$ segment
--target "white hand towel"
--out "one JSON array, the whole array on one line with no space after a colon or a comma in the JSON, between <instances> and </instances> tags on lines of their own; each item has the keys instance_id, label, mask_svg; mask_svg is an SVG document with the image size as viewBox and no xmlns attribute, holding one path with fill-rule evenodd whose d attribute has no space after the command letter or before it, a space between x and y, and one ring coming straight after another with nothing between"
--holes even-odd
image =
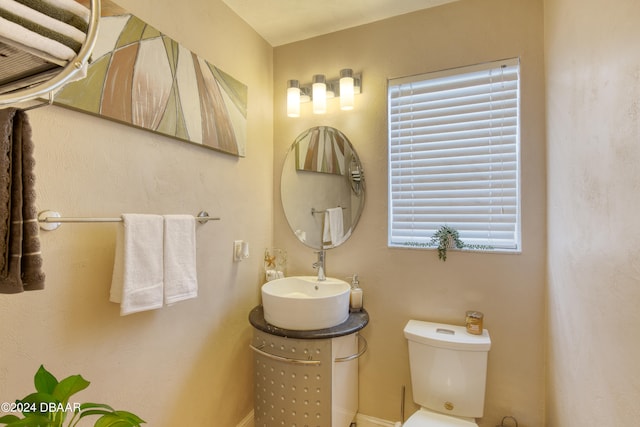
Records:
<instances>
[{"instance_id":1,"label":"white hand towel","mask_svg":"<svg viewBox=\"0 0 640 427\"><path fill-rule=\"evenodd\" d=\"M160 215L122 214L123 221L119 228L116 243L116 250L110 297L110 301L120 303L120 312L122 316L142 311L161 308L163 303L163 219Z\"/></svg>"},{"instance_id":2,"label":"white hand towel","mask_svg":"<svg viewBox=\"0 0 640 427\"><path fill-rule=\"evenodd\" d=\"M70 38L79 43L83 43L87 35L73 26L62 21L42 13L37 10L13 0L0 0L0 8L9 13L40 26L66 37Z\"/></svg>"},{"instance_id":3,"label":"white hand towel","mask_svg":"<svg viewBox=\"0 0 640 427\"><path fill-rule=\"evenodd\" d=\"M0 18L0 37L18 42L21 46L25 47L27 51L30 49L49 55L56 60L69 61L75 56L75 52L70 48L63 44L34 32L4 18Z\"/></svg>"},{"instance_id":4,"label":"white hand towel","mask_svg":"<svg viewBox=\"0 0 640 427\"><path fill-rule=\"evenodd\" d=\"M88 23L90 18L90 11L88 8L73 0L42 0L46 3L50 5L55 8L66 10L78 16Z\"/></svg>"},{"instance_id":5,"label":"white hand towel","mask_svg":"<svg viewBox=\"0 0 640 427\"><path fill-rule=\"evenodd\" d=\"M164 303L170 304L184 300L197 297L198 291L196 260L195 217L191 215L164 215Z\"/></svg>"},{"instance_id":6,"label":"white hand towel","mask_svg":"<svg viewBox=\"0 0 640 427\"><path fill-rule=\"evenodd\" d=\"M324 225L323 242L327 243L330 242L335 245L341 242L344 234L343 227L343 214L341 206L336 208L331 208L326 210L324 217Z\"/></svg>"}]
</instances>

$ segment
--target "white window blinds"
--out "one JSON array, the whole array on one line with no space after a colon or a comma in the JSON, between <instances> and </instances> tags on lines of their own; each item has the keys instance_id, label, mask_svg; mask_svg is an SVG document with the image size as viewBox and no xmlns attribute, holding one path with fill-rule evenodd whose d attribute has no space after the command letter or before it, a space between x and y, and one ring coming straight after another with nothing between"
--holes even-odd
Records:
<instances>
[{"instance_id":1,"label":"white window blinds","mask_svg":"<svg viewBox=\"0 0 640 427\"><path fill-rule=\"evenodd\" d=\"M432 235L443 224L457 229L464 244L486 246L493 249L520 251L519 164L519 63L518 58L441 72L390 80L388 88L389 157L389 246L411 247L428 245Z\"/></svg>"}]
</instances>

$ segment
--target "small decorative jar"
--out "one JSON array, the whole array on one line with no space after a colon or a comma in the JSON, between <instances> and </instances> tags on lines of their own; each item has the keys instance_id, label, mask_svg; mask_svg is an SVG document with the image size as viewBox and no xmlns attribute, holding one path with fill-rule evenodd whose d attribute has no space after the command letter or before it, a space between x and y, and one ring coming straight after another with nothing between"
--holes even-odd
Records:
<instances>
[{"instance_id":1,"label":"small decorative jar","mask_svg":"<svg viewBox=\"0 0 640 427\"><path fill-rule=\"evenodd\" d=\"M466 311L466 329L468 333L476 335L482 335L483 331L483 313L476 311Z\"/></svg>"}]
</instances>

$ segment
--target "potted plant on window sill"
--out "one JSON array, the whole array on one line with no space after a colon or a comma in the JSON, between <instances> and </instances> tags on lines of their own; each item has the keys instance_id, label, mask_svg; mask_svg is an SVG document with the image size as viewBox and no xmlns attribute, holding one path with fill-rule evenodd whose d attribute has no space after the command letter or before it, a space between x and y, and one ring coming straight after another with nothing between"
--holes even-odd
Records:
<instances>
[{"instance_id":1,"label":"potted plant on window sill","mask_svg":"<svg viewBox=\"0 0 640 427\"><path fill-rule=\"evenodd\" d=\"M411 242L411 241L403 243L405 246L427 248L436 248L438 251L438 258L443 261L446 261L447 257L447 253L449 249L455 249L459 250L463 249L486 250L490 250L495 249L491 246L485 245L467 244L460 239L458 231L454 228L446 225L443 225L434 233L429 241L425 243Z\"/></svg>"},{"instance_id":2,"label":"potted plant on window sill","mask_svg":"<svg viewBox=\"0 0 640 427\"><path fill-rule=\"evenodd\" d=\"M438 251L438 258L443 261L446 261L448 249L453 248L458 249L462 249L466 246L460 238L457 230L444 224L433 234L429 244L436 247Z\"/></svg>"},{"instance_id":3,"label":"potted plant on window sill","mask_svg":"<svg viewBox=\"0 0 640 427\"><path fill-rule=\"evenodd\" d=\"M93 427L138 427L145 422L134 414L126 411L116 410L105 404L91 403L81 403L70 402L71 396L88 387L90 383L79 375L73 375L59 381L41 365L34 377L36 392L29 395L13 404L6 403L7 407L12 412L22 412L23 418L11 414L0 417L0 424L9 427L25 426L30 427L73 427L78 426L81 419L88 416L99 416ZM73 414L66 425L65 420L69 414Z\"/></svg>"},{"instance_id":4,"label":"potted plant on window sill","mask_svg":"<svg viewBox=\"0 0 640 427\"><path fill-rule=\"evenodd\" d=\"M466 244L460 239L458 231L454 228L446 225L443 225L433 234L429 243L429 246L435 246L438 251L439 260L446 261L448 249L465 249L488 250L494 249L492 246L484 245Z\"/></svg>"}]
</instances>

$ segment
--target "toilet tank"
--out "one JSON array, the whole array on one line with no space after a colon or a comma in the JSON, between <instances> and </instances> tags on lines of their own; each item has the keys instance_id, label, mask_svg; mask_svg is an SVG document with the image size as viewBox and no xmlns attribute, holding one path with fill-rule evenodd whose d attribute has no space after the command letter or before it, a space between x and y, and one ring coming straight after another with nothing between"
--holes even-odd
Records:
<instances>
[{"instance_id":1,"label":"toilet tank","mask_svg":"<svg viewBox=\"0 0 640 427\"><path fill-rule=\"evenodd\" d=\"M413 399L418 404L428 409L458 417L478 418L483 416L486 380L487 358L491 343L488 332L485 328L482 335L469 334L465 327L444 324L410 320L403 331L408 340Z\"/></svg>"}]
</instances>

